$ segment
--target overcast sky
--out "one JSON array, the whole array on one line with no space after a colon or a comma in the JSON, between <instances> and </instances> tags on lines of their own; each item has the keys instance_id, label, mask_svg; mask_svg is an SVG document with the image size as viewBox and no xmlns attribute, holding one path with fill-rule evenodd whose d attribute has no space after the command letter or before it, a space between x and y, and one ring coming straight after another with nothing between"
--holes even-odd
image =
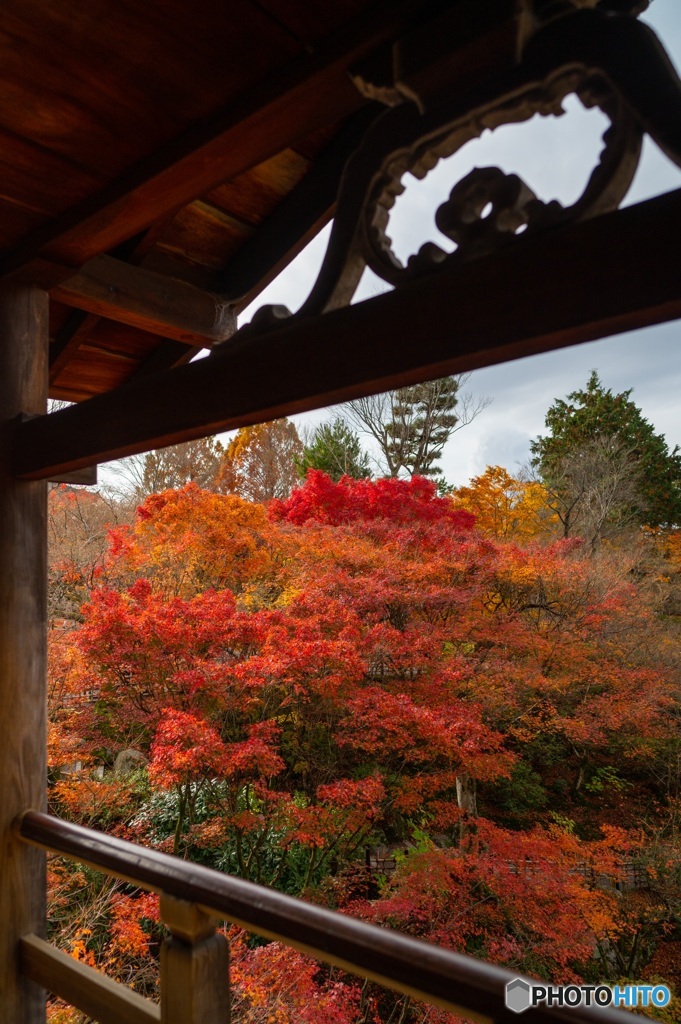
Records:
<instances>
[{"instance_id":1,"label":"overcast sky","mask_svg":"<svg viewBox=\"0 0 681 1024\"><path fill-rule=\"evenodd\" d=\"M501 464L514 473L529 457L529 440L543 431L545 414L552 401L583 385L592 369L597 369L605 385L617 392L634 387L633 399L672 447L681 441L681 325L678 321L476 371L470 376L469 391L492 398L492 403L475 422L451 438L442 463L447 480L458 486L484 470L486 465ZM407 191L397 202L388 230L397 253L404 260L430 236L444 248L452 245L439 234L433 223L434 210L444 201L453 185L476 166L497 166L520 175L543 201L555 198L568 205L581 194L601 147L601 134L609 122L599 111L585 111L573 96L565 102L566 114L560 118L536 118L525 124L504 127L470 143L449 160L441 162L422 183L406 176ZM297 310L313 285L328 240L328 228L267 288L239 321L244 324L261 304L275 302ZM681 186L681 173L646 137L642 159L625 206ZM678 70L681 66L681 0L654 0L643 19L657 31ZM386 290L382 282L367 271L358 290L356 301ZM316 422L331 415L328 411L295 418L301 422ZM432 225L431 236L423 234Z\"/></svg>"}]
</instances>

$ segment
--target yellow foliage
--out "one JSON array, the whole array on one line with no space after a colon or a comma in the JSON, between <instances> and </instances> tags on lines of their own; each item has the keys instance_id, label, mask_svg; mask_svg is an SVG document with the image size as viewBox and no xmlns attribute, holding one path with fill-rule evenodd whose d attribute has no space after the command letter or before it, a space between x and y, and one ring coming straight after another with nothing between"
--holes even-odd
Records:
<instances>
[{"instance_id":1,"label":"yellow foliage","mask_svg":"<svg viewBox=\"0 0 681 1024\"><path fill-rule=\"evenodd\" d=\"M302 456L303 446L294 424L286 418L241 428L231 441L223 458L216 482L219 490L236 494L252 502L264 503L274 498L285 499L299 482L296 460Z\"/></svg>"},{"instance_id":2,"label":"yellow foliage","mask_svg":"<svg viewBox=\"0 0 681 1024\"><path fill-rule=\"evenodd\" d=\"M681 530L672 528L666 529L660 529L647 531L654 534L659 548L665 559L669 561L671 567L676 571L681 570Z\"/></svg>"},{"instance_id":3,"label":"yellow foliage","mask_svg":"<svg viewBox=\"0 0 681 1024\"><path fill-rule=\"evenodd\" d=\"M545 489L541 483L516 480L501 466L491 466L481 475L472 479L471 485L456 489L451 497L455 507L471 512L476 516L476 528L485 535L498 540L509 540L522 543L553 534L557 517L547 508Z\"/></svg>"}]
</instances>

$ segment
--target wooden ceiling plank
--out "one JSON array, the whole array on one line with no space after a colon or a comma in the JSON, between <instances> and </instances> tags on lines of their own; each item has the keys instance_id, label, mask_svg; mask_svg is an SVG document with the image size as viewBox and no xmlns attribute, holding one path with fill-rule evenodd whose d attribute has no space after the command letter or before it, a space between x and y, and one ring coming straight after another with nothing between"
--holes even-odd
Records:
<instances>
[{"instance_id":1,"label":"wooden ceiling plank","mask_svg":"<svg viewBox=\"0 0 681 1024\"><path fill-rule=\"evenodd\" d=\"M217 208L202 201L196 201L182 209L157 237L154 248L158 251L166 252L177 258L195 262L212 270L218 270L230 260L253 234L255 229L251 226L240 222Z\"/></svg>"},{"instance_id":2,"label":"wooden ceiling plank","mask_svg":"<svg viewBox=\"0 0 681 1024\"><path fill-rule=\"evenodd\" d=\"M2 6L2 60L0 64L0 121L19 136L26 133L46 150L69 157L76 138L80 162L108 181L193 125L212 116L225 103L301 53L301 45L248 0L235 4L165 0L99 5L47 0L5 0ZM232 39L240 39L239 47L229 46Z\"/></svg>"},{"instance_id":3,"label":"wooden ceiling plank","mask_svg":"<svg viewBox=\"0 0 681 1024\"><path fill-rule=\"evenodd\" d=\"M122 363L128 366L137 366L139 361L136 357L128 353L122 351L100 346L92 343L92 335L82 342L79 348L79 355L87 359L92 366L96 367L98 362L102 363L105 362L109 365L113 363L117 364Z\"/></svg>"},{"instance_id":4,"label":"wooden ceiling plank","mask_svg":"<svg viewBox=\"0 0 681 1024\"><path fill-rule=\"evenodd\" d=\"M232 216L253 227L260 225L274 210L282 200L305 176L310 170L311 162L291 149L288 149L209 193L205 198L211 203Z\"/></svg>"},{"instance_id":5,"label":"wooden ceiling plank","mask_svg":"<svg viewBox=\"0 0 681 1024\"><path fill-rule=\"evenodd\" d=\"M681 316L681 285L676 258L681 207L680 190L591 220L517 238L492 256L462 264L453 264L397 290L316 318L303 319L217 349L211 356L53 414L17 425L15 474L28 479L43 478L86 465L338 402L362 395L586 341Z\"/></svg>"},{"instance_id":6,"label":"wooden ceiling plank","mask_svg":"<svg viewBox=\"0 0 681 1024\"><path fill-rule=\"evenodd\" d=\"M88 262L79 273L52 289L51 294L57 300L86 311L191 345L207 346L230 338L236 328L236 317L230 306L219 297L188 284L121 261L109 256L99 256Z\"/></svg>"},{"instance_id":7,"label":"wooden ceiling plank","mask_svg":"<svg viewBox=\"0 0 681 1024\"><path fill-rule=\"evenodd\" d=\"M241 254L232 261L221 276L228 282L230 295L239 294L243 297L235 308L245 306L308 241L331 215L340 178L345 162L380 109L370 106L355 115L321 156L300 185L283 202L280 209L267 221ZM139 326L138 309L132 316L110 305L111 288L115 286L110 268L123 272L127 280L134 279L138 281L137 291L142 291L142 283L132 267L123 271L124 265L106 257L101 257L83 267L82 275L93 267L103 287L97 287L97 309L105 309L98 303L107 302L104 317ZM186 362L210 341L202 335L193 337L197 344L188 348L186 328L183 332L184 343L168 340L147 358L132 376L132 380L158 373ZM52 359L50 379L54 383L84 339L84 332L79 332L72 342L58 350L51 346ZM67 301L96 310L91 295L89 303L71 293ZM167 339L173 339L167 316L157 331ZM176 296L185 289L184 283L175 281L171 287ZM67 288L78 290L77 278L65 283ZM91 317L87 322L86 334L96 321ZM53 298L61 297L60 289L53 289ZM220 285L218 281L213 281L216 290Z\"/></svg>"},{"instance_id":8,"label":"wooden ceiling plank","mask_svg":"<svg viewBox=\"0 0 681 1024\"><path fill-rule=\"evenodd\" d=\"M64 390L81 391L92 396L98 396L103 392L107 392L122 388L130 377L130 361L102 350L96 350L91 347L86 352L84 344L75 353L59 377L50 388L50 397L61 397L59 392ZM91 464L97 460L89 460Z\"/></svg>"},{"instance_id":9,"label":"wooden ceiling plank","mask_svg":"<svg viewBox=\"0 0 681 1024\"><path fill-rule=\"evenodd\" d=\"M100 192L31 234L0 261L0 275L7 275L39 256L77 268L88 260L108 250L170 212L176 210L238 174L243 173L316 130L355 111L363 102L345 74L348 65L380 44L400 34L423 4L422 0L385 0L336 33L313 54L297 59L230 104L216 118L189 131L133 168Z\"/></svg>"},{"instance_id":10,"label":"wooden ceiling plank","mask_svg":"<svg viewBox=\"0 0 681 1024\"><path fill-rule=\"evenodd\" d=\"M52 152L29 139L18 137L15 133L8 131L0 123L0 180L2 184L2 196L6 201L17 204L43 217L54 217L66 207L75 204L82 195L102 188L104 179L89 172L78 164L76 160Z\"/></svg>"},{"instance_id":11,"label":"wooden ceiling plank","mask_svg":"<svg viewBox=\"0 0 681 1024\"><path fill-rule=\"evenodd\" d=\"M217 292L220 282L218 273L214 270L186 260L158 248L152 248L143 254L139 265L144 268L167 277L188 283L203 290Z\"/></svg>"},{"instance_id":12,"label":"wooden ceiling plank","mask_svg":"<svg viewBox=\"0 0 681 1024\"><path fill-rule=\"evenodd\" d=\"M384 109L377 104L369 104L350 119L334 140L318 158L308 173L292 190L253 236L221 272L222 284L218 284L217 289L226 299L235 302L238 310L243 309L277 274L331 216L345 164L373 121Z\"/></svg>"},{"instance_id":13,"label":"wooden ceiling plank","mask_svg":"<svg viewBox=\"0 0 681 1024\"><path fill-rule=\"evenodd\" d=\"M98 318L78 309L74 309L61 329L56 334L54 340L50 343L49 362L49 378L50 386L58 378L70 360L88 335L92 328L97 322Z\"/></svg>"}]
</instances>

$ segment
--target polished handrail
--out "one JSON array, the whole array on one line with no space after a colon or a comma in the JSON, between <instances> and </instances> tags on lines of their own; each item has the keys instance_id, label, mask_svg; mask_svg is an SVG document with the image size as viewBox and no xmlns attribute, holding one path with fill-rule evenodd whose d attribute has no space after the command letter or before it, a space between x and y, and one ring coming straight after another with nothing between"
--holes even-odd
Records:
<instances>
[{"instance_id":1,"label":"polished handrail","mask_svg":"<svg viewBox=\"0 0 681 1024\"><path fill-rule=\"evenodd\" d=\"M147 889L193 903L202 910L266 938L276 940L351 973L465 1016L517 1024L518 1016L504 1006L505 985L519 975L495 965L381 928L221 872L34 811L26 811L14 823L15 834L22 840ZM562 1021L577 1024L629 1024L630 1016L625 1010L593 1007L531 1007L522 1015L526 1024L548 1024Z\"/></svg>"}]
</instances>

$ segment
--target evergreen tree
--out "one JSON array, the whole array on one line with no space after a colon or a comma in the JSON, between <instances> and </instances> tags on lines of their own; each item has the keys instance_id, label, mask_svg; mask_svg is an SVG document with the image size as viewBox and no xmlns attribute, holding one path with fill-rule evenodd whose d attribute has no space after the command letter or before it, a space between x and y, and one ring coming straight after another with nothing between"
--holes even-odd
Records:
<instances>
[{"instance_id":1,"label":"evergreen tree","mask_svg":"<svg viewBox=\"0 0 681 1024\"><path fill-rule=\"evenodd\" d=\"M609 487L607 519L611 522L624 518L652 526L681 524L681 454L677 445L671 452L664 436L655 432L653 426L630 398L633 388L617 395L604 387L594 370L585 388L570 393L565 400L557 399L548 411L545 422L550 434L538 437L531 445L533 466L563 506L565 533L571 532L569 521L576 522L586 505L604 507L601 491Z\"/></svg>"},{"instance_id":2,"label":"evergreen tree","mask_svg":"<svg viewBox=\"0 0 681 1024\"><path fill-rule=\"evenodd\" d=\"M458 417L455 412L459 387L458 377L451 376L439 380L397 389L394 393L391 418L386 424L387 439L386 452L390 463L395 469L394 476L403 468L411 475L438 476L441 470L437 465L445 444L458 423Z\"/></svg>"},{"instance_id":3,"label":"evergreen tree","mask_svg":"<svg viewBox=\"0 0 681 1024\"><path fill-rule=\"evenodd\" d=\"M296 460L298 471L302 479L306 478L308 469L321 470L336 482L344 475L359 479L365 479L371 476L368 454L363 450L357 433L350 428L341 417L337 417L330 423L321 423L315 430L309 444L305 446L301 457Z\"/></svg>"},{"instance_id":4,"label":"evergreen tree","mask_svg":"<svg viewBox=\"0 0 681 1024\"><path fill-rule=\"evenodd\" d=\"M453 433L470 423L489 403L489 398L474 399L469 393L461 393L461 387L468 381L468 375L447 377L352 401L344 407L344 414L349 423L371 436L378 446L384 475L392 477L420 475L438 478L442 474L438 464L446 443Z\"/></svg>"}]
</instances>

